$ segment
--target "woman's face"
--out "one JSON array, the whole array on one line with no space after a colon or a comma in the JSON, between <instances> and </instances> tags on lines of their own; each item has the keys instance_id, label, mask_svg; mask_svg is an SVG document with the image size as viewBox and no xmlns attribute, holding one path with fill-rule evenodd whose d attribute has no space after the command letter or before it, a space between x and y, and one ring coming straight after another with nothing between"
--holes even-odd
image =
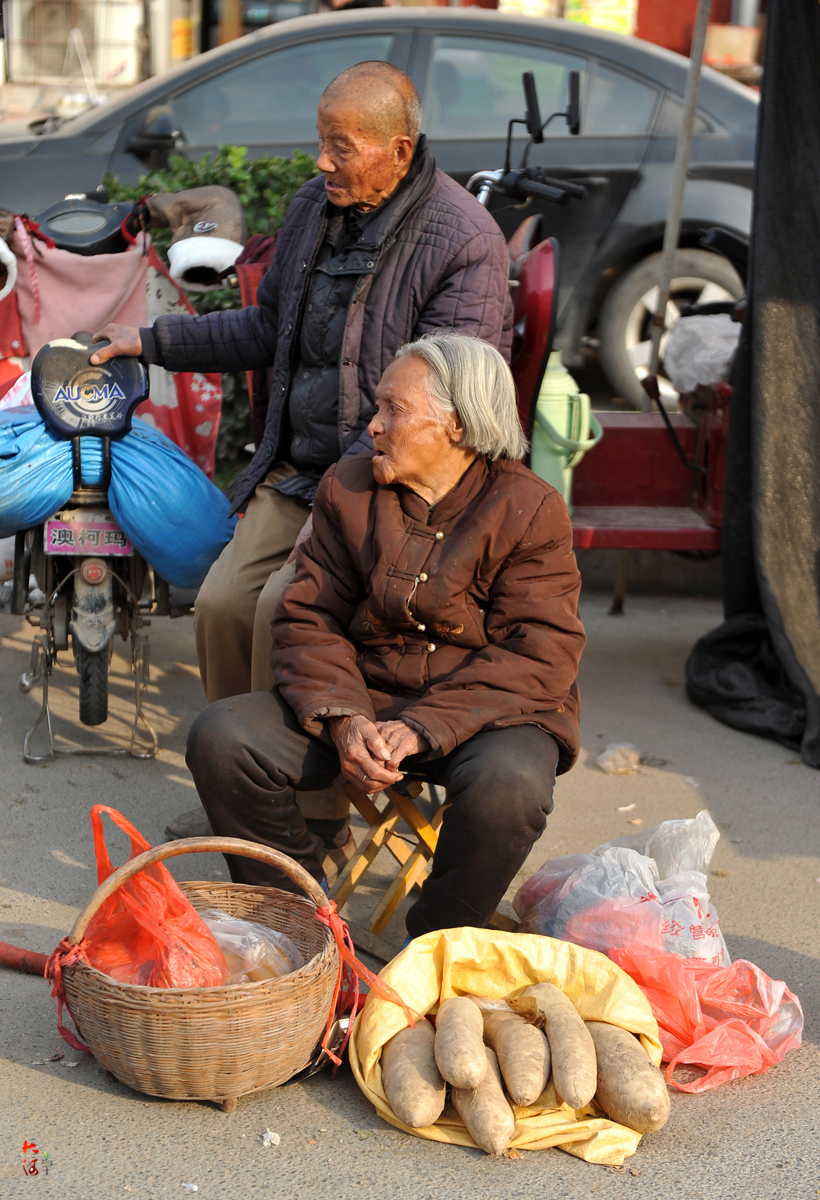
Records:
<instances>
[{"instance_id":1,"label":"woman's face","mask_svg":"<svg viewBox=\"0 0 820 1200\"><path fill-rule=\"evenodd\" d=\"M449 459L462 459L464 452L458 447L463 433L456 413L439 415L427 396L428 368L424 363L409 354L388 366L376 390L377 411L368 426L376 451L373 461L373 471L376 482L383 485L397 483L407 486L426 488L439 478Z\"/></svg>"}]
</instances>

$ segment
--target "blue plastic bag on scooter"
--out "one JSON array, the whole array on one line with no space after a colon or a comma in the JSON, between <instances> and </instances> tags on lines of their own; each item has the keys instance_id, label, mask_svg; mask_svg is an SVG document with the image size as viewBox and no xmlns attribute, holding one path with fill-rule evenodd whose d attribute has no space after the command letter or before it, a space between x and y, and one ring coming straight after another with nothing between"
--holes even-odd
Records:
<instances>
[{"instance_id":1,"label":"blue plastic bag on scooter","mask_svg":"<svg viewBox=\"0 0 820 1200\"><path fill-rule=\"evenodd\" d=\"M21 529L27 529L42 523L70 498L73 488L71 443L59 443L48 430L33 406L0 410L0 538L9 537ZM98 451L99 471L102 466L102 454Z\"/></svg>"},{"instance_id":2,"label":"blue plastic bag on scooter","mask_svg":"<svg viewBox=\"0 0 820 1200\"><path fill-rule=\"evenodd\" d=\"M130 432L122 439L111 443L112 473L108 494L111 511L120 526L146 560L169 583L181 588L197 588L224 547L232 538L237 518L229 515L231 502L210 481L197 465L163 433L135 417ZM102 467L101 442L100 449L100 471Z\"/></svg>"},{"instance_id":3,"label":"blue plastic bag on scooter","mask_svg":"<svg viewBox=\"0 0 820 1200\"><path fill-rule=\"evenodd\" d=\"M138 551L161 576L176 587L189 588L200 586L209 568L233 534L236 518L229 516L230 503L187 456L162 433L135 417L129 434L111 443L111 480L108 491L110 511ZM44 521L69 500L73 489L72 443L55 439L35 411L18 409L0 413L0 538ZM90 487L102 481L102 442L90 437L81 440L83 482Z\"/></svg>"}]
</instances>

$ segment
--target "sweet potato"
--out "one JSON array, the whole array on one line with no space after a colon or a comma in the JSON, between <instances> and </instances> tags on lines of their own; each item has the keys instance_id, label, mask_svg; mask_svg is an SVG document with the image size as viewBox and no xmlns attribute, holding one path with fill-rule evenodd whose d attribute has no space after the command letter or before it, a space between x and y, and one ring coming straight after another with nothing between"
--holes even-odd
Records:
<instances>
[{"instance_id":1,"label":"sweet potato","mask_svg":"<svg viewBox=\"0 0 820 1200\"><path fill-rule=\"evenodd\" d=\"M427 1021L419 1021L415 1028L405 1028L389 1040L383 1048L381 1058L382 1084L393 1112L404 1124L414 1128L427 1127L436 1121L445 1107L446 1085L436 1065L434 1049L436 1033Z\"/></svg>"},{"instance_id":2,"label":"sweet potato","mask_svg":"<svg viewBox=\"0 0 820 1200\"><path fill-rule=\"evenodd\" d=\"M637 1037L625 1029L607 1023L591 1021L586 1023L595 1046L597 1061L597 1083L596 1098L600 1106L611 1119L641 1133L655 1132L666 1123L670 1110L669 1094L661 1072L654 1066Z\"/></svg>"},{"instance_id":3,"label":"sweet potato","mask_svg":"<svg viewBox=\"0 0 820 1200\"><path fill-rule=\"evenodd\" d=\"M575 1110L585 1107L595 1095L597 1080L595 1047L588 1029L569 998L555 984L543 983L531 987L520 997L510 1001L511 1006L531 1019L543 1022L551 1053L553 1083L561 1099Z\"/></svg>"},{"instance_id":4,"label":"sweet potato","mask_svg":"<svg viewBox=\"0 0 820 1200\"><path fill-rule=\"evenodd\" d=\"M435 1058L440 1071L445 1080L455 1087L463 1089L476 1088L486 1073L487 1063L483 1041L483 1015L470 998L464 996L447 999L439 1009L436 1017Z\"/></svg>"},{"instance_id":5,"label":"sweet potato","mask_svg":"<svg viewBox=\"0 0 820 1200\"><path fill-rule=\"evenodd\" d=\"M484 1040L496 1053L501 1072L509 1094L515 1105L526 1106L534 1104L546 1087L550 1071L550 1053L548 1041L541 1031L522 1017L511 1012L498 1011L484 1014Z\"/></svg>"},{"instance_id":6,"label":"sweet potato","mask_svg":"<svg viewBox=\"0 0 820 1200\"><path fill-rule=\"evenodd\" d=\"M485 1073L479 1085L473 1089L452 1088L452 1101L472 1138L480 1148L493 1155L501 1155L509 1146L515 1134L515 1117L503 1091L498 1064L494 1053L489 1047L481 1047L485 1058Z\"/></svg>"}]
</instances>

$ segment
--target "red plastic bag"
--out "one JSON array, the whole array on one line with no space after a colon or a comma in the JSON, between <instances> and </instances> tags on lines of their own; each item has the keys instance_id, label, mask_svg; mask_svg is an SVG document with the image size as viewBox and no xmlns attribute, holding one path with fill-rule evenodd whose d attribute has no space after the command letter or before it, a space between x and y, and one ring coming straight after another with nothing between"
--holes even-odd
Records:
<instances>
[{"instance_id":1,"label":"red plastic bag","mask_svg":"<svg viewBox=\"0 0 820 1200\"><path fill-rule=\"evenodd\" d=\"M227 963L212 934L162 863L157 863L130 879L98 909L88 927L83 945L89 964L120 982L158 987L196 987L217 986L227 982L228 972ZM151 848L135 827L117 811L105 805L94 805L91 815L99 885L114 871L108 852L100 814L105 813L130 837L132 858Z\"/></svg>"},{"instance_id":2,"label":"red plastic bag","mask_svg":"<svg viewBox=\"0 0 820 1200\"><path fill-rule=\"evenodd\" d=\"M762 1072L782 1061L788 1051L802 1043L803 1014L800 1002L783 981L774 981L753 964L742 959L727 967L714 966L668 953L645 958L628 948L611 949L608 956L635 980L648 998L659 1026L667 1079L678 1090L692 1093L706 1091L730 1080ZM706 1075L686 1085L672 1078L678 1064L692 1064L706 1069Z\"/></svg>"}]
</instances>

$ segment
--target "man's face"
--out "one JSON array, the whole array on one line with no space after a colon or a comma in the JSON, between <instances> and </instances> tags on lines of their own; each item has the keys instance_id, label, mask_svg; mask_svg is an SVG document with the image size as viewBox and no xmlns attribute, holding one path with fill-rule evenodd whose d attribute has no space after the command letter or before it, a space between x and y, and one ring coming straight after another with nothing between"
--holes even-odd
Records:
<instances>
[{"instance_id":1,"label":"man's face","mask_svg":"<svg viewBox=\"0 0 820 1200\"><path fill-rule=\"evenodd\" d=\"M392 194L408 170L413 151L411 138L404 135L391 138L387 144L364 126L362 115L353 104L341 98L323 98L320 104L317 122L319 137L318 167L325 175L327 194L332 203L340 207L355 206L364 211L378 207Z\"/></svg>"}]
</instances>

